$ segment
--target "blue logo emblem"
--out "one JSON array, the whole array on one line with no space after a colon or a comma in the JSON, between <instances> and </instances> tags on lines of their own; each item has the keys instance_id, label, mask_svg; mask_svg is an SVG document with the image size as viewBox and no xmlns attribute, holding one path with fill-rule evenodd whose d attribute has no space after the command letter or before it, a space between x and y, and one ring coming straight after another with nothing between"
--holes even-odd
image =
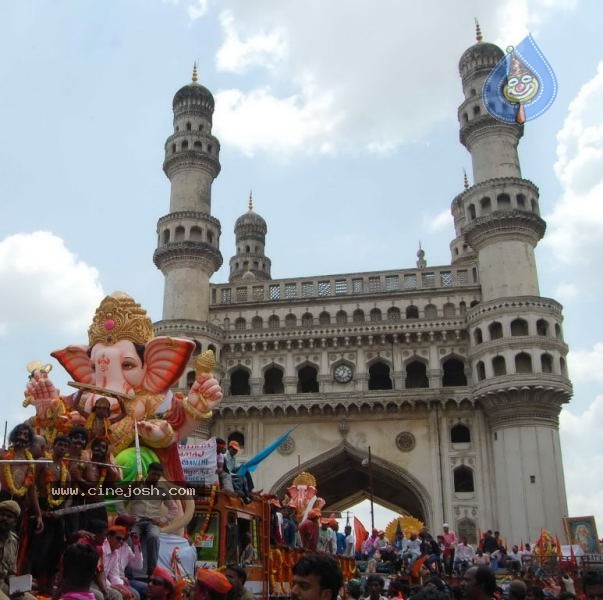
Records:
<instances>
[{"instance_id":1,"label":"blue logo emblem","mask_svg":"<svg viewBox=\"0 0 603 600\"><path fill-rule=\"evenodd\" d=\"M507 54L495 67L485 80L482 92L482 99L486 109L491 116L503 122L522 124L538 117L548 110L556 97L558 87L555 75L551 67L532 37L528 35L518 46L507 48Z\"/></svg>"}]
</instances>

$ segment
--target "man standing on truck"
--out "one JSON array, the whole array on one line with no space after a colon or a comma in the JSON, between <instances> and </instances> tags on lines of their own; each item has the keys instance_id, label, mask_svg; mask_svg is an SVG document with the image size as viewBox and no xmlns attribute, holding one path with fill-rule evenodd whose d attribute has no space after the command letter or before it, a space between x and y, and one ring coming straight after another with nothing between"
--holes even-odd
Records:
<instances>
[{"instance_id":1,"label":"man standing on truck","mask_svg":"<svg viewBox=\"0 0 603 600\"><path fill-rule=\"evenodd\" d=\"M305 554L292 568L293 575L291 593L291 600L336 600L343 583L343 577L342 572L336 560L327 555Z\"/></svg>"},{"instance_id":2,"label":"man standing on truck","mask_svg":"<svg viewBox=\"0 0 603 600\"><path fill-rule=\"evenodd\" d=\"M312 509L305 520L299 525L299 531L303 548L316 553L319 539L319 519L321 514L318 509Z\"/></svg>"}]
</instances>

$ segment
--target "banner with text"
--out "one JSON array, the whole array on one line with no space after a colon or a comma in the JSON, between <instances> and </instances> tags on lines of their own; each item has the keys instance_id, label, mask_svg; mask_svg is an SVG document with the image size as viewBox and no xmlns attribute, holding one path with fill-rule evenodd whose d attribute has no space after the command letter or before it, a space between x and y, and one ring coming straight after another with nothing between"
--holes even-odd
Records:
<instances>
[{"instance_id":1,"label":"banner with text","mask_svg":"<svg viewBox=\"0 0 603 600\"><path fill-rule=\"evenodd\" d=\"M218 478L216 472L217 467L216 452L216 441L215 438L193 444L179 445L178 450L186 482L201 483L207 485L211 485L218 482Z\"/></svg>"}]
</instances>

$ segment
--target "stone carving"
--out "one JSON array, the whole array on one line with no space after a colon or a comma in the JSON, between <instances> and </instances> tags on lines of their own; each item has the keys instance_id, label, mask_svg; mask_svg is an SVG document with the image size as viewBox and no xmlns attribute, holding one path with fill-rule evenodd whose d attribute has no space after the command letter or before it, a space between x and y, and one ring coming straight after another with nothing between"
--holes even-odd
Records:
<instances>
[{"instance_id":1,"label":"stone carving","mask_svg":"<svg viewBox=\"0 0 603 600\"><path fill-rule=\"evenodd\" d=\"M409 452L413 450L416 444L416 440L414 435L410 432L400 432L396 437L395 442L398 449L402 452Z\"/></svg>"},{"instance_id":2,"label":"stone carving","mask_svg":"<svg viewBox=\"0 0 603 600\"><path fill-rule=\"evenodd\" d=\"M290 436L284 440L277 449L280 454L285 456L291 454L295 449L295 441L292 436Z\"/></svg>"}]
</instances>

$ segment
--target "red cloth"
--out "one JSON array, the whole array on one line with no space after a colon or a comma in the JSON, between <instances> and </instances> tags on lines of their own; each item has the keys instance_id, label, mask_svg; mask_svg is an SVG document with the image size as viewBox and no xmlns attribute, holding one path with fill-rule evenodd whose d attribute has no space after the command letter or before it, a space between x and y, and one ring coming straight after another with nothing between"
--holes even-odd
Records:
<instances>
[{"instance_id":1,"label":"red cloth","mask_svg":"<svg viewBox=\"0 0 603 600\"><path fill-rule=\"evenodd\" d=\"M319 527L318 522L307 519L301 523L299 527L299 531L303 548L314 552L316 551L319 537Z\"/></svg>"}]
</instances>

